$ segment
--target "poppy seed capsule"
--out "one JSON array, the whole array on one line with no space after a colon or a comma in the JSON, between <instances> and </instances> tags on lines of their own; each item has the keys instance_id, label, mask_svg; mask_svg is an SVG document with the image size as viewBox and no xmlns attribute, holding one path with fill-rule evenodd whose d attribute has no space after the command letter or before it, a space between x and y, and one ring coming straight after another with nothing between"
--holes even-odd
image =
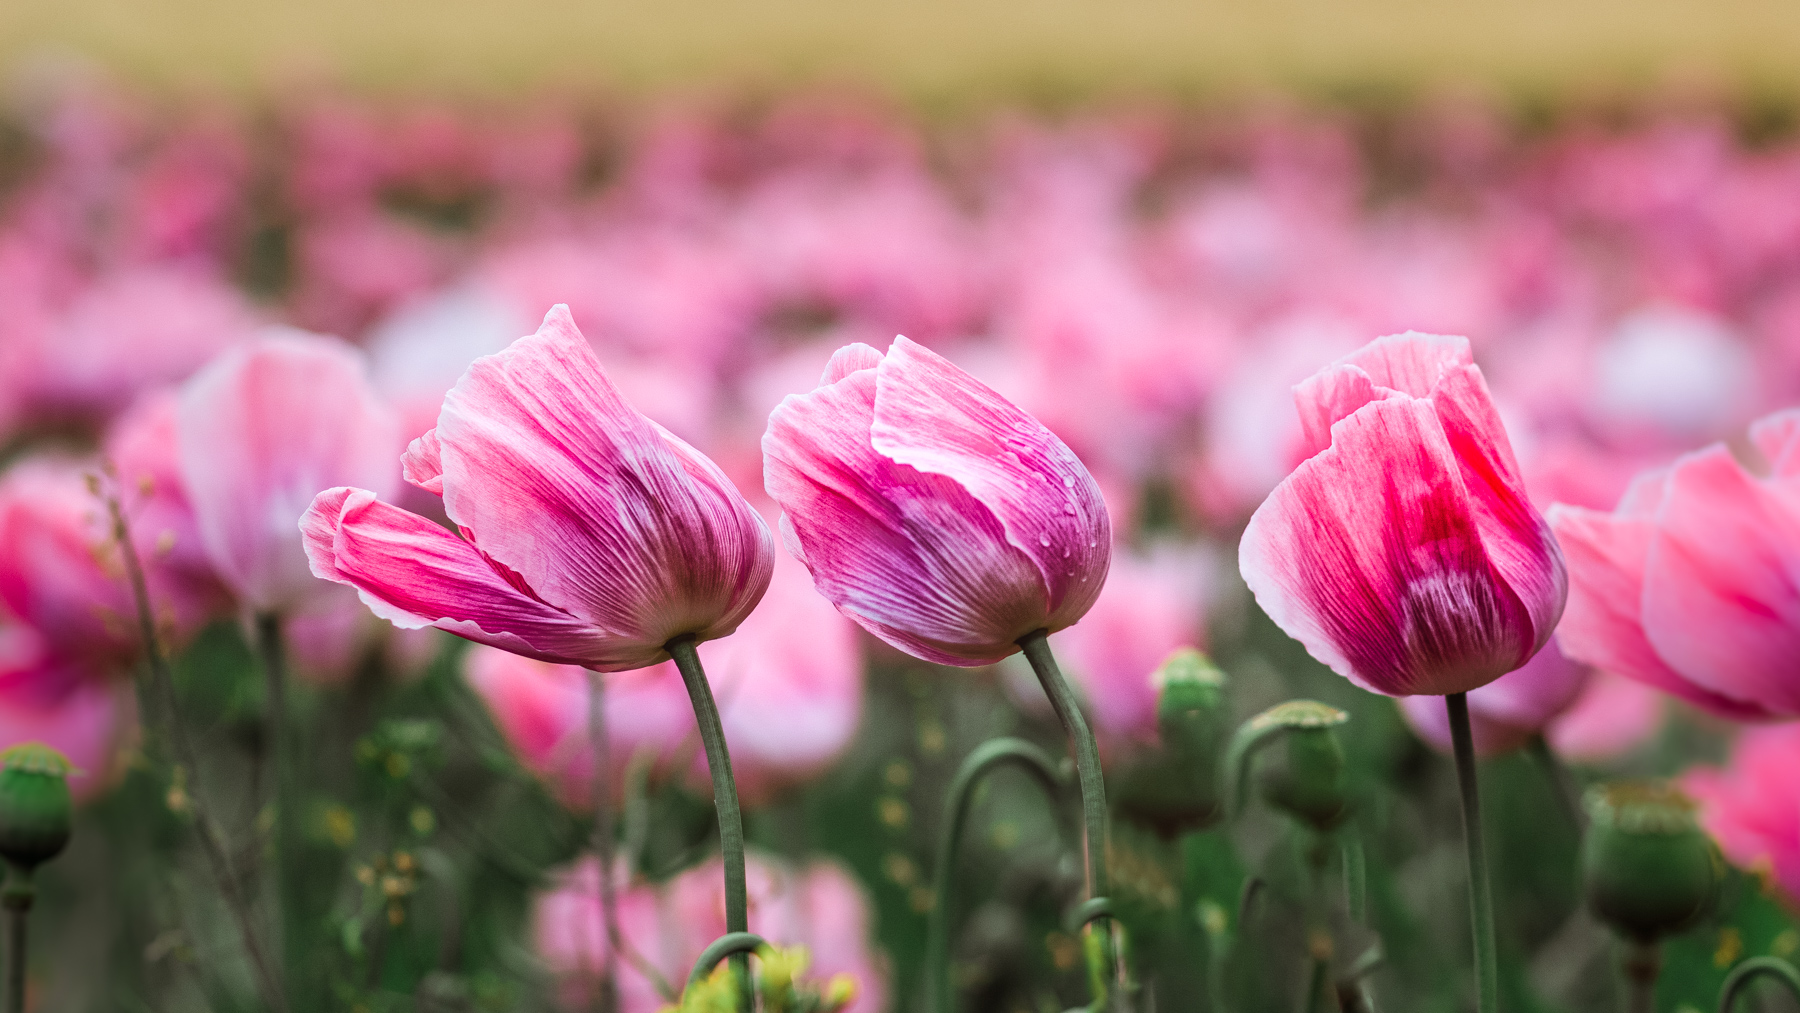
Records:
<instances>
[{"instance_id":1,"label":"poppy seed capsule","mask_svg":"<svg viewBox=\"0 0 1800 1013\"><path fill-rule=\"evenodd\" d=\"M1254 754L1279 739L1286 741L1280 756L1265 762L1256 780L1264 802L1322 833L1335 829L1349 815L1350 807L1345 756L1335 728L1349 719L1347 713L1314 700L1295 700L1276 705L1245 722L1235 733L1228 756L1226 776L1234 812L1243 810Z\"/></svg>"},{"instance_id":2,"label":"poppy seed capsule","mask_svg":"<svg viewBox=\"0 0 1800 1013\"><path fill-rule=\"evenodd\" d=\"M1695 822L1693 802L1671 785L1657 781L1611 783L1591 789L1584 800L1592 823L1583 846L1583 868L1588 903L1594 914L1622 935L1644 943L1690 927L1707 912L1715 895L1722 873L1716 849Z\"/></svg>"},{"instance_id":3,"label":"poppy seed capsule","mask_svg":"<svg viewBox=\"0 0 1800 1013\"><path fill-rule=\"evenodd\" d=\"M1121 783L1118 801L1122 812L1166 836L1203 829L1217 820L1222 808L1219 787L1219 761L1228 729L1224 698L1225 675L1199 652L1189 647L1176 650L1151 677L1159 692L1157 710L1160 745L1131 768Z\"/></svg>"},{"instance_id":4,"label":"poppy seed capsule","mask_svg":"<svg viewBox=\"0 0 1800 1013\"><path fill-rule=\"evenodd\" d=\"M72 802L66 778L75 771L63 754L41 743L31 742L13 746L0 753L0 858L27 874L62 851L71 836Z\"/></svg>"}]
</instances>

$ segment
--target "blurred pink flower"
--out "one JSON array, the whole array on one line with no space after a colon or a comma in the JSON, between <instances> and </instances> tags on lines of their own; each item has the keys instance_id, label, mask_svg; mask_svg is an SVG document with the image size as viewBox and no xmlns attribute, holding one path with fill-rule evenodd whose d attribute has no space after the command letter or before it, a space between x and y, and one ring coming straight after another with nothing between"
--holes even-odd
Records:
<instances>
[{"instance_id":1,"label":"blurred pink flower","mask_svg":"<svg viewBox=\"0 0 1800 1013\"><path fill-rule=\"evenodd\" d=\"M1543 733L1580 698L1589 678L1589 669L1562 655L1554 638L1521 668L1468 692L1468 709L1476 754L1490 757L1522 747L1533 735ZM1449 753L1453 746L1444 702L1431 696L1407 696L1398 701L1403 715L1417 734L1440 752Z\"/></svg>"},{"instance_id":2,"label":"blurred pink flower","mask_svg":"<svg viewBox=\"0 0 1800 1013\"><path fill-rule=\"evenodd\" d=\"M321 492L301 522L314 574L355 587L376 614L405 629L433 625L456 635L547 661L618 672L664 660L668 641L686 633L705 641L729 635L756 606L768 584L774 548L766 525L712 462L632 408L609 381L564 305L551 309L538 333L474 364L446 398L437 428L413 442L404 459L406 479L444 497L445 511L465 537L381 501L375 491L341 486Z\"/></svg>"},{"instance_id":3,"label":"blurred pink flower","mask_svg":"<svg viewBox=\"0 0 1800 1013\"><path fill-rule=\"evenodd\" d=\"M1116 546L1104 588L1085 619L1049 638L1062 669L1072 677L1084 699L1097 734L1108 745L1155 741L1158 690L1150 677L1177 647L1203 647L1209 560L1197 552L1166 550L1143 556ZM1048 700L1032 679L1016 694L1025 706L1048 711Z\"/></svg>"},{"instance_id":4,"label":"blurred pink flower","mask_svg":"<svg viewBox=\"0 0 1800 1013\"><path fill-rule=\"evenodd\" d=\"M100 278L73 303L58 323L43 334L30 388L31 402L46 412L107 417L125 408L141 390L183 379L215 355L255 334L256 324L247 302L224 282L198 272L167 267L143 267Z\"/></svg>"},{"instance_id":5,"label":"blurred pink flower","mask_svg":"<svg viewBox=\"0 0 1800 1013\"><path fill-rule=\"evenodd\" d=\"M45 694L45 679L30 672L7 671L5 659L0 658L0 750L24 742L41 742L63 753L80 772L69 779L69 786L76 802L91 800L112 786L121 774L120 751L134 723L134 710L122 688L89 677L66 680L58 674L46 673L49 681L62 685L57 692Z\"/></svg>"},{"instance_id":6,"label":"blurred pink flower","mask_svg":"<svg viewBox=\"0 0 1800 1013\"><path fill-rule=\"evenodd\" d=\"M1764 418L1751 428L1750 441L1763 460L1761 473L1751 473L1721 443L1681 457L1672 466L1641 475L1612 513L1559 505L1551 510L1550 521L1570 560L1571 597L1560 638L1570 656L1646 683L1733 720L1800 715L1800 689L1791 677L1791 659L1800 647L1800 595L1790 579L1800 530L1800 412L1784 412Z\"/></svg>"},{"instance_id":7,"label":"blurred pink flower","mask_svg":"<svg viewBox=\"0 0 1800 1013\"><path fill-rule=\"evenodd\" d=\"M810 974L821 982L845 973L857 980L857 995L847 1013L877 1013L886 1001L885 960L870 944L871 906L860 884L839 866L824 861L797 867L752 853L747 858L750 901L750 929L778 946L805 946L811 954ZM686 871L664 886L625 883L617 875L620 931L634 952L678 990L704 947L725 932L723 894L718 862ZM593 976L604 963L607 946L600 904L597 861L589 857L565 873L553 890L539 897L533 917L538 955L563 982L565 1001L578 1005L591 992ZM622 1013L655 1013L664 1002L633 960L620 960Z\"/></svg>"},{"instance_id":8,"label":"blurred pink flower","mask_svg":"<svg viewBox=\"0 0 1800 1013\"><path fill-rule=\"evenodd\" d=\"M864 344L848 345L833 355L816 390L786 398L771 416L764 441L766 489L785 512L782 526L789 546L811 572L820 593L875 636L923 660L958 666L984 665L1015 652L1017 639L1036 630L1060 631L1082 618L1100 592L1111 551L1111 532L1100 490L1078 458L1044 426L938 355L901 336L886 355Z\"/></svg>"},{"instance_id":9,"label":"blurred pink flower","mask_svg":"<svg viewBox=\"0 0 1800 1013\"><path fill-rule=\"evenodd\" d=\"M1561 552L1527 498L1503 427L1465 339L1409 334L1380 339L1294 388L1304 438L1313 454L1255 512L1240 544L1240 571L1264 611L1319 660L1361 687L1394 696L1471 691L1523 666L1548 640L1562 611L1567 586Z\"/></svg>"},{"instance_id":10,"label":"blurred pink flower","mask_svg":"<svg viewBox=\"0 0 1800 1013\"><path fill-rule=\"evenodd\" d=\"M592 806L594 753L589 734L588 674L578 667L538 661L495 648L476 646L465 655L464 676L487 704L496 724L524 766L548 781L559 799L570 808L584 810ZM671 665L607 674L603 697L609 790L615 801L623 796L625 767L640 751L648 751L658 762L678 758L678 747L691 736L695 751L699 741L686 688ZM743 751L728 727L735 768Z\"/></svg>"},{"instance_id":11,"label":"blurred pink flower","mask_svg":"<svg viewBox=\"0 0 1800 1013\"><path fill-rule=\"evenodd\" d=\"M1573 761L1592 763L1603 762L1623 756L1651 739L1661 727L1664 709L1662 696L1647 685L1602 671L1593 671L1581 696L1548 726L1547 739L1556 754Z\"/></svg>"},{"instance_id":12,"label":"blurred pink flower","mask_svg":"<svg viewBox=\"0 0 1800 1013\"><path fill-rule=\"evenodd\" d=\"M1680 780L1680 787L1700 804L1700 820L1732 863L1751 870L1766 870L1789 898L1800 898L1800 798L1793 790L1794 771L1800 764L1800 725L1786 724L1743 731L1733 748L1729 765L1723 769L1692 769Z\"/></svg>"},{"instance_id":13,"label":"blurred pink flower","mask_svg":"<svg viewBox=\"0 0 1800 1013\"><path fill-rule=\"evenodd\" d=\"M183 386L176 414L182 476L202 540L216 571L248 607L261 611L289 610L323 589L309 570L298 523L317 493L351 483L386 494L398 485L401 441L396 416L372 389L361 353L334 339L283 329L269 329L254 341L220 356Z\"/></svg>"}]
</instances>

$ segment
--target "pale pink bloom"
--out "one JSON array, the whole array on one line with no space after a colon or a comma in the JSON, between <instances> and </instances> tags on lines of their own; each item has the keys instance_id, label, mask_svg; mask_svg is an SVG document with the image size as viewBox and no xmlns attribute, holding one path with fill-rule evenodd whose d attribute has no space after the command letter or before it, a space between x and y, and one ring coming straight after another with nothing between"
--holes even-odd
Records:
<instances>
[{"instance_id":1,"label":"pale pink bloom","mask_svg":"<svg viewBox=\"0 0 1800 1013\"><path fill-rule=\"evenodd\" d=\"M1589 679L1589 669L1564 657L1554 639L1522 667L1468 693L1467 699L1474 746L1478 755L1492 756L1519 748L1533 736L1544 732L1581 697ZM1412 729L1437 750L1447 753L1453 750L1448 717L1443 701L1431 696L1409 696L1398 701L1403 715Z\"/></svg>"},{"instance_id":2,"label":"pale pink bloom","mask_svg":"<svg viewBox=\"0 0 1800 1013\"><path fill-rule=\"evenodd\" d=\"M1548 726L1547 739L1556 753L1572 761L1594 763L1608 761L1627 754L1651 739L1662 726L1664 697L1647 685L1602 671L1593 671L1580 697Z\"/></svg>"},{"instance_id":3,"label":"pale pink bloom","mask_svg":"<svg viewBox=\"0 0 1800 1013\"><path fill-rule=\"evenodd\" d=\"M1784 724L1746 730L1734 745L1728 768L1691 770L1680 780L1680 787L1700 804L1700 821L1732 863L1748 869L1765 870L1789 897L1800 897L1800 795L1793 790L1795 769L1800 768L1800 725Z\"/></svg>"},{"instance_id":4,"label":"pale pink bloom","mask_svg":"<svg viewBox=\"0 0 1800 1013\"><path fill-rule=\"evenodd\" d=\"M1637 310L1621 320L1613 334L1595 350L1596 364L1591 409L1603 425L1622 436L1648 438L1663 444L1713 438L1745 420L1756 392L1755 364L1748 346L1717 317L1676 306L1659 305Z\"/></svg>"},{"instance_id":5,"label":"pale pink bloom","mask_svg":"<svg viewBox=\"0 0 1800 1013\"><path fill-rule=\"evenodd\" d=\"M530 325L529 316L512 301L480 282L469 282L407 302L372 328L366 343L375 385L401 415L403 433L411 440L434 428L445 396L476 359L503 350Z\"/></svg>"},{"instance_id":6,"label":"pale pink bloom","mask_svg":"<svg viewBox=\"0 0 1800 1013\"><path fill-rule=\"evenodd\" d=\"M173 389L160 389L144 395L109 428L102 450L104 459L114 467L118 493L142 561L152 578L152 593L158 609L172 608L186 629L228 608L230 593L215 572L182 478L178 429L179 398Z\"/></svg>"},{"instance_id":7,"label":"pale pink bloom","mask_svg":"<svg viewBox=\"0 0 1800 1013\"><path fill-rule=\"evenodd\" d=\"M585 810L593 804L594 749L590 738L588 673L576 666L548 663L479 645L467 653L463 671L471 687L484 699L500 730L523 765L548 782L565 806ZM626 765L642 751L659 761L687 758L677 752L686 740L697 750L699 741L686 688L673 666L654 667L607 675L602 697L607 743L606 774L613 799L622 798ZM740 751L728 728L735 768Z\"/></svg>"},{"instance_id":8,"label":"pale pink bloom","mask_svg":"<svg viewBox=\"0 0 1800 1013\"><path fill-rule=\"evenodd\" d=\"M845 1013L875 1013L886 1006L885 960L870 946L871 908L862 886L846 869L825 860L798 867L753 853L748 858L749 930L780 946L806 946L812 957L810 973L822 982L838 974L848 974L857 981L857 996ZM701 947L726 931L723 879L717 859L684 875L675 880L672 899L678 918L694 930L693 938Z\"/></svg>"},{"instance_id":9,"label":"pale pink bloom","mask_svg":"<svg viewBox=\"0 0 1800 1013\"><path fill-rule=\"evenodd\" d=\"M749 928L776 946L806 946L811 956L809 976L822 984L838 974L850 974L857 982L857 996L848 1013L875 1013L885 1007L886 961L871 945L871 906L861 885L839 866L824 861L797 867L752 853L746 857L750 899ZM726 930L719 862L688 870L664 886L626 882L622 868L614 878L621 934L635 955L654 968L677 991L703 949ZM595 859L587 858L560 876L552 890L539 897L533 915L533 932L538 955L561 982L564 1001L575 1007L588 1000L608 949ZM633 959L618 960L622 1013L655 1013L666 1004Z\"/></svg>"},{"instance_id":10,"label":"pale pink bloom","mask_svg":"<svg viewBox=\"0 0 1800 1013\"><path fill-rule=\"evenodd\" d=\"M100 279L77 299L57 325L45 332L31 395L35 403L53 411L106 416L124 408L140 390L183 379L215 355L255 334L256 323L245 301L224 283L204 274L165 267L134 268Z\"/></svg>"},{"instance_id":11,"label":"pale pink bloom","mask_svg":"<svg viewBox=\"0 0 1800 1013\"><path fill-rule=\"evenodd\" d=\"M542 660L619 672L664 660L668 641L684 634L706 641L730 634L755 607L769 581L774 547L766 526L714 463L629 406L613 386L564 306L552 308L539 332L473 364L444 401L437 428L414 441L404 460L406 479L443 497L446 512L464 537L386 503L368 489L340 487L321 493L303 519L307 553L316 575L355 587L374 613L405 629L430 626Z\"/></svg>"},{"instance_id":12,"label":"pale pink bloom","mask_svg":"<svg viewBox=\"0 0 1800 1013\"><path fill-rule=\"evenodd\" d=\"M337 340L289 330L272 329L215 360L183 386L176 416L183 481L206 549L218 574L249 607L263 612L293 608L321 589L309 570L298 523L316 494L328 488L352 483L384 494L398 486L400 436L394 412L373 391L361 353Z\"/></svg>"},{"instance_id":13,"label":"pale pink bloom","mask_svg":"<svg viewBox=\"0 0 1800 1013\"><path fill-rule=\"evenodd\" d=\"M1049 638L1061 668L1079 687L1097 734L1109 743L1156 740L1156 709L1159 691L1151 676L1178 647L1203 647L1209 560L1193 552L1166 550L1144 556L1116 546L1105 586L1083 621ZM1026 706L1047 709L1047 700L1032 680L1017 695Z\"/></svg>"},{"instance_id":14,"label":"pale pink bloom","mask_svg":"<svg viewBox=\"0 0 1800 1013\"><path fill-rule=\"evenodd\" d=\"M766 491L784 509L783 527L789 546L810 571L821 594L874 635L923 660L959 666L986 665L1017 651L1016 640L1039 629L1054 632L1078 622L1100 593L1111 551L1110 525L1099 488L1075 455L1048 429L946 360L901 336L885 355L867 345L851 344L834 353L816 390L788 397L771 416L764 442Z\"/></svg>"},{"instance_id":15,"label":"pale pink bloom","mask_svg":"<svg viewBox=\"0 0 1800 1013\"><path fill-rule=\"evenodd\" d=\"M1569 654L1599 668L1636 679L1734 720L1800 715L1800 686L1792 677L1792 660L1800 646L1800 594L1790 578L1800 543L1800 411L1767 416L1750 428L1750 441L1763 469L1751 473L1721 443L1679 458L1672 466L1640 476L1612 513L1559 505L1551 509L1550 522L1570 559L1571 598L1560 638Z\"/></svg>"},{"instance_id":16,"label":"pale pink bloom","mask_svg":"<svg viewBox=\"0 0 1800 1013\"><path fill-rule=\"evenodd\" d=\"M702 645L699 652L718 703L740 791L751 804L762 801L782 787L816 775L848 747L858 729L863 703L863 665L855 627L815 590L802 565L778 552L769 591L757 611L747 618L734 636ZM679 684L679 677L670 664L667 677Z\"/></svg>"},{"instance_id":17,"label":"pale pink bloom","mask_svg":"<svg viewBox=\"0 0 1800 1013\"><path fill-rule=\"evenodd\" d=\"M1546 643L1561 614L1566 593L1565 567L1555 541L1527 497L1504 429L1465 339L1412 334L1382 338L1294 388L1304 438L1313 454L1255 512L1240 545L1240 570L1264 611L1317 659L1365 689L1392 695L1442 695L1472 690L1524 665Z\"/></svg>"}]
</instances>

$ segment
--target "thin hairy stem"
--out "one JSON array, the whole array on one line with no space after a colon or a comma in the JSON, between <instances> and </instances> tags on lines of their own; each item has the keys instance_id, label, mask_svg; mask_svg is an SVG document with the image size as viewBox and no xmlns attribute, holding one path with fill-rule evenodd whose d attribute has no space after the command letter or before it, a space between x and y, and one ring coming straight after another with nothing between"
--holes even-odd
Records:
<instances>
[{"instance_id":1,"label":"thin hairy stem","mask_svg":"<svg viewBox=\"0 0 1800 1013\"><path fill-rule=\"evenodd\" d=\"M154 698L158 701L166 724L165 735L179 770L184 770L190 786L185 798L205 857L228 909L232 912L264 1002L275 1013L286 1013L287 1003L259 937L249 905L231 864L223 839L204 802L195 754L182 722L170 668L160 642L143 568L131 538L128 521L116 495L105 496L115 542L121 554L134 600Z\"/></svg>"}]
</instances>

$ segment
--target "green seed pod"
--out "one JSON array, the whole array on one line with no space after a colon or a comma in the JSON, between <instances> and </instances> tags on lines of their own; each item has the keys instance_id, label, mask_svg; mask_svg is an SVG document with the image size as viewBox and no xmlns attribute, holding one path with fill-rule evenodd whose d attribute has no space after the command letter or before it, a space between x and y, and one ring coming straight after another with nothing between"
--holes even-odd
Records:
<instances>
[{"instance_id":1,"label":"green seed pod","mask_svg":"<svg viewBox=\"0 0 1800 1013\"><path fill-rule=\"evenodd\" d=\"M0 857L27 874L62 851L71 835L72 801L66 778L75 771L63 754L41 743L32 742L13 746L0 753Z\"/></svg>"},{"instance_id":2,"label":"green seed pod","mask_svg":"<svg viewBox=\"0 0 1800 1013\"><path fill-rule=\"evenodd\" d=\"M1335 728L1348 720L1347 713L1316 701L1298 700L1281 703L1247 721L1234 736L1228 761L1228 778L1233 790L1234 812L1243 808L1253 754L1280 737L1287 747L1276 761L1265 763L1258 779L1259 793L1265 803L1324 833L1336 828L1350 812L1345 757Z\"/></svg>"},{"instance_id":3,"label":"green seed pod","mask_svg":"<svg viewBox=\"0 0 1800 1013\"><path fill-rule=\"evenodd\" d=\"M1167 837L1205 828L1216 820L1222 807L1218 789L1218 764L1227 726L1224 698L1225 676L1203 654L1188 647L1174 652L1151 678L1159 688L1157 715L1161 745L1138 759L1122 776L1117 793L1118 806L1125 815Z\"/></svg>"},{"instance_id":4,"label":"green seed pod","mask_svg":"<svg viewBox=\"0 0 1800 1013\"><path fill-rule=\"evenodd\" d=\"M1716 849L1695 821L1693 802L1665 781L1615 782L1590 789L1584 801L1592 823L1583 845L1583 867L1588 905L1596 916L1624 936L1646 944L1691 926L1708 912L1724 872Z\"/></svg>"}]
</instances>

